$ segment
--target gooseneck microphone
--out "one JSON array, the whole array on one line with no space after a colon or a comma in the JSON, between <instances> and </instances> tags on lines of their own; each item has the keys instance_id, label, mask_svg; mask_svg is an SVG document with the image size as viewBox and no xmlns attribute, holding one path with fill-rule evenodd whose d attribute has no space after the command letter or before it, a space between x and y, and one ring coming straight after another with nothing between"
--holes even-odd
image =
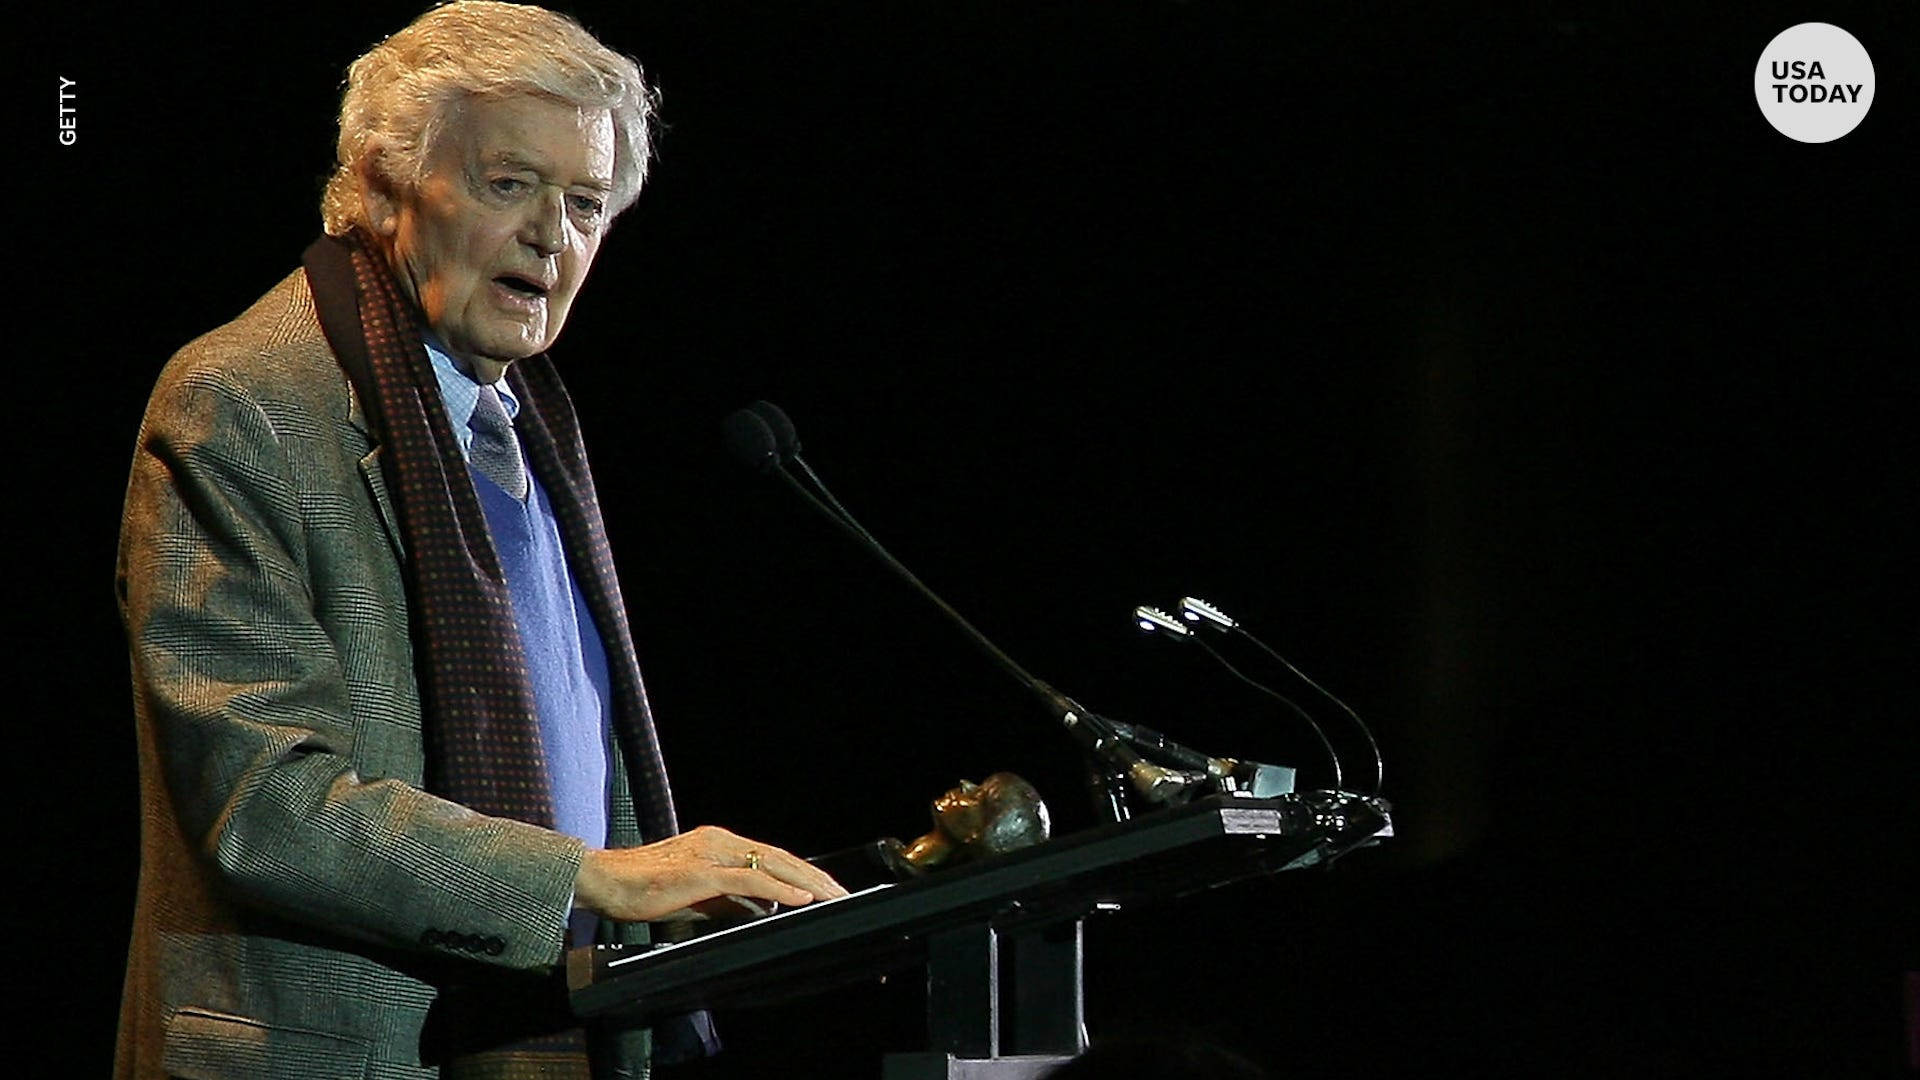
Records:
<instances>
[{"instance_id":1,"label":"gooseneck microphone","mask_svg":"<svg viewBox=\"0 0 1920 1080\"><path fill-rule=\"evenodd\" d=\"M1331 765L1334 790L1344 790L1342 762L1334 746L1319 723L1305 710L1293 700L1246 675L1216 650L1197 632L1165 612L1153 607L1143 605L1134 609L1135 620L1142 630L1159 633L1183 642L1190 641L1206 652L1212 659L1241 681L1280 703L1305 722L1319 740Z\"/></svg>"},{"instance_id":2,"label":"gooseneck microphone","mask_svg":"<svg viewBox=\"0 0 1920 1080\"><path fill-rule=\"evenodd\" d=\"M784 412L769 402L757 401L729 415L722 424L725 443L732 455L753 470L778 477L807 503L874 556L941 611L978 647L1041 701L1100 767L1102 785L1102 807L1115 821L1129 818L1128 790L1153 803L1171 805L1185 801L1203 789L1211 778L1207 771L1170 768L1147 761L1128 742L1117 724L1091 711L1028 672L919 579L850 515L801 457L797 433ZM786 467L789 460L803 470L818 492L805 485Z\"/></svg>"},{"instance_id":3,"label":"gooseneck microphone","mask_svg":"<svg viewBox=\"0 0 1920 1080\"><path fill-rule=\"evenodd\" d=\"M1268 654L1294 676L1345 713L1367 741L1374 760L1374 781L1371 794L1380 795L1384 781L1384 767L1381 749L1370 728L1351 707L1302 671L1286 658L1217 607L1202 600L1188 596L1180 600L1181 615L1188 623L1243 637ZM1233 671L1223 658L1220 662Z\"/></svg>"},{"instance_id":4,"label":"gooseneck microphone","mask_svg":"<svg viewBox=\"0 0 1920 1080\"><path fill-rule=\"evenodd\" d=\"M813 508L862 545L938 607L1001 666L1031 690L1054 693L1002 651L926 585L862 527L821 485L819 496L784 468L790 458L805 467L798 459L799 444L790 421L776 406L762 400L731 414L724 423L726 445L736 458L757 471L779 477ZM1057 701L1048 697L1049 704L1072 704L1060 696ZM818 478L807 468L808 475L819 485ZM777 420L769 422L769 411ZM782 429L786 434L783 451Z\"/></svg>"}]
</instances>

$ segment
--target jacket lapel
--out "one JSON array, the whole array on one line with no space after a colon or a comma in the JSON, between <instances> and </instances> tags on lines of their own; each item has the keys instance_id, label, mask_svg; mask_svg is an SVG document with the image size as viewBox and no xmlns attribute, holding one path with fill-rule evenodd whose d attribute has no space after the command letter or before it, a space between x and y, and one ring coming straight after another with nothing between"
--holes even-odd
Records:
<instances>
[{"instance_id":1,"label":"jacket lapel","mask_svg":"<svg viewBox=\"0 0 1920 1080\"><path fill-rule=\"evenodd\" d=\"M367 436L374 447L358 461L359 469L366 483L388 538L397 556L403 563L406 559L406 551L396 510L387 487L381 462L381 448L361 409L360 398L356 391L350 406L349 420Z\"/></svg>"}]
</instances>

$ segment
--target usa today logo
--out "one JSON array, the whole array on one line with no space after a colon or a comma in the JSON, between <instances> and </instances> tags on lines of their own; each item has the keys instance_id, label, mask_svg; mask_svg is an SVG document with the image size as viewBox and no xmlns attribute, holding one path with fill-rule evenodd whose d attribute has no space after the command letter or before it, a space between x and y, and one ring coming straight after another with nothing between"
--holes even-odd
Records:
<instances>
[{"instance_id":1,"label":"usa today logo","mask_svg":"<svg viewBox=\"0 0 1920 1080\"><path fill-rule=\"evenodd\" d=\"M1871 106L1874 88L1873 63L1861 43L1845 30L1827 23L1810 22L1794 26L1778 34L1763 51L1755 71L1755 97L1764 116L1780 133L1803 143L1826 143L1846 135L1860 123Z\"/></svg>"}]
</instances>

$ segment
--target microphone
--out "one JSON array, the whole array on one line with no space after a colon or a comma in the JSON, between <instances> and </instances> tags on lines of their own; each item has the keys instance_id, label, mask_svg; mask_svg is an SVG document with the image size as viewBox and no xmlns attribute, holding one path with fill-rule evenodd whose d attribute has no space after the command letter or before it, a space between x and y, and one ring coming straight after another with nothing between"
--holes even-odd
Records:
<instances>
[{"instance_id":1,"label":"microphone","mask_svg":"<svg viewBox=\"0 0 1920 1080\"><path fill-rule=\"evenodd\" d=\"M1341 759L1322 728L1308 713L1292 700L1247 676L1223 657L1197 633L1179 620L1156 608L1143 605L1135 608L1135 622L1144 632L1164 634L1177 640L1194 642L1224 668L1242 681L1280 702L1306 722L1320 741L1331 763L1334 790L1342 790L1344 781Z\"/></svg>"},{"instance_id":2,"label":"microphone","mask_svg":"<svg viewBox=\"0 0 1920 1080\"><path fill-rule=\"evenodd\" d=\"M878 541L860 525L832 494L825 484L800 454L801 446L795 426L785 412L772 402L757 400L748 404L745 409L762 419L773 437L779 462L783 465L789 462L798 465L815 489L841 520L869 544L878 546Z\"/></svg>"},{"instance_id":3,"label":"microphone","mask_svg":"<svg viewBox=\"0 0 1920 1080\"><path fill-rule=\"evenodd\" d=\"M781 458L777 436L763 417L746 409L741 409L729 415L723 423L723 435L726 448L731 455L756 472L770 473L780 466Z\"/></svg>"},{"instance_id":4,"label":"microphone","mask_svg":"<svg viewBox=\"0 0 1920 1080\"><path fill-rule=\"evenodd\" d=\"M1135 607L1134 615L1136 622L1143 631L1152 632L1158 631L1179 640L1189 640L1195 638L1196 634L1183 623L1157 608L1143 605Z\"/></svg>"},{"instance_id":5,"label":"microphone","mask_svg":"<svg viewBox=\"0 0 1920 1080\"><path fill-rule=\"evenodd\" d=\"M1145 760L1120 734L1115 725L1029 673L902 564L845 509L800 456L798 434L784 412L768 402L757 401L727 416L722 426L728 452L750 468L779 477L792 490L927 599L1004 670L1039 698L1102 769L1102 806L1115 821L1129 818L1128 790L1156 804L1172 805L1187 801L1206 786L1210 778L1205 771L1168 768ZM789 459L801 468L819 491L810 490L785 467Z\"/></svg>"},{"instance_id":6,"label":"microphone","mask_svg":"<svg viewBox=\"0 0 1920 1080\"><path fill-rule=\"evenodd\" d=\"M748 404L745 409L760 418L766 425L773 438L781 462L798 458L801 448L796 429L789 417L778 406L763 400L757 400Z\"/></svg>"},{"instance_id":7,"label":"microphone","mask_svg":"<svg viewBox=\"0 0 1920 1080\"><path fill-rule=\"evenodd\" d=\"M1276 660L1295 676L1345 713L1367 740L1374 760L1374 780L1371 795L1380 795L1384 780L1383 757L1378 743L1369 727L1352 708L1303 672L1274 649L1248 631L1238 622L1213 605L1193 597L1184 597L1180 603L1181 614L1188 623L1212 628L1219 632L1237 634L1252 642ZM1231 665L1214 653L1216 658L1232 672ZM1302 715L1307 715L1296 705L1286 702ZM1256 686L1260 685L1242 675L1242 679Z\"/></svg>"}]
</instances>

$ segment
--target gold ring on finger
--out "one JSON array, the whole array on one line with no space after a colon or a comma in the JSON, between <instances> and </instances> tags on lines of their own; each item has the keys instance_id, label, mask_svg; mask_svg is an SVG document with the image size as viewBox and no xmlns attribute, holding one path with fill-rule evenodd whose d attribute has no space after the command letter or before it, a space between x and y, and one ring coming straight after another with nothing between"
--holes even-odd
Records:
<instances>
[{"instance_id":1,"label":"gold ring on finger","mask_svg":"<svg viewBox=\"0 0 1920 1080\"><path fill-rule=\"evenodd\" d=\"M746 868L750 870L757 871L761 869L761 856L759 852L750 850L746 854Z\"/></svg>"}]
</instances>

